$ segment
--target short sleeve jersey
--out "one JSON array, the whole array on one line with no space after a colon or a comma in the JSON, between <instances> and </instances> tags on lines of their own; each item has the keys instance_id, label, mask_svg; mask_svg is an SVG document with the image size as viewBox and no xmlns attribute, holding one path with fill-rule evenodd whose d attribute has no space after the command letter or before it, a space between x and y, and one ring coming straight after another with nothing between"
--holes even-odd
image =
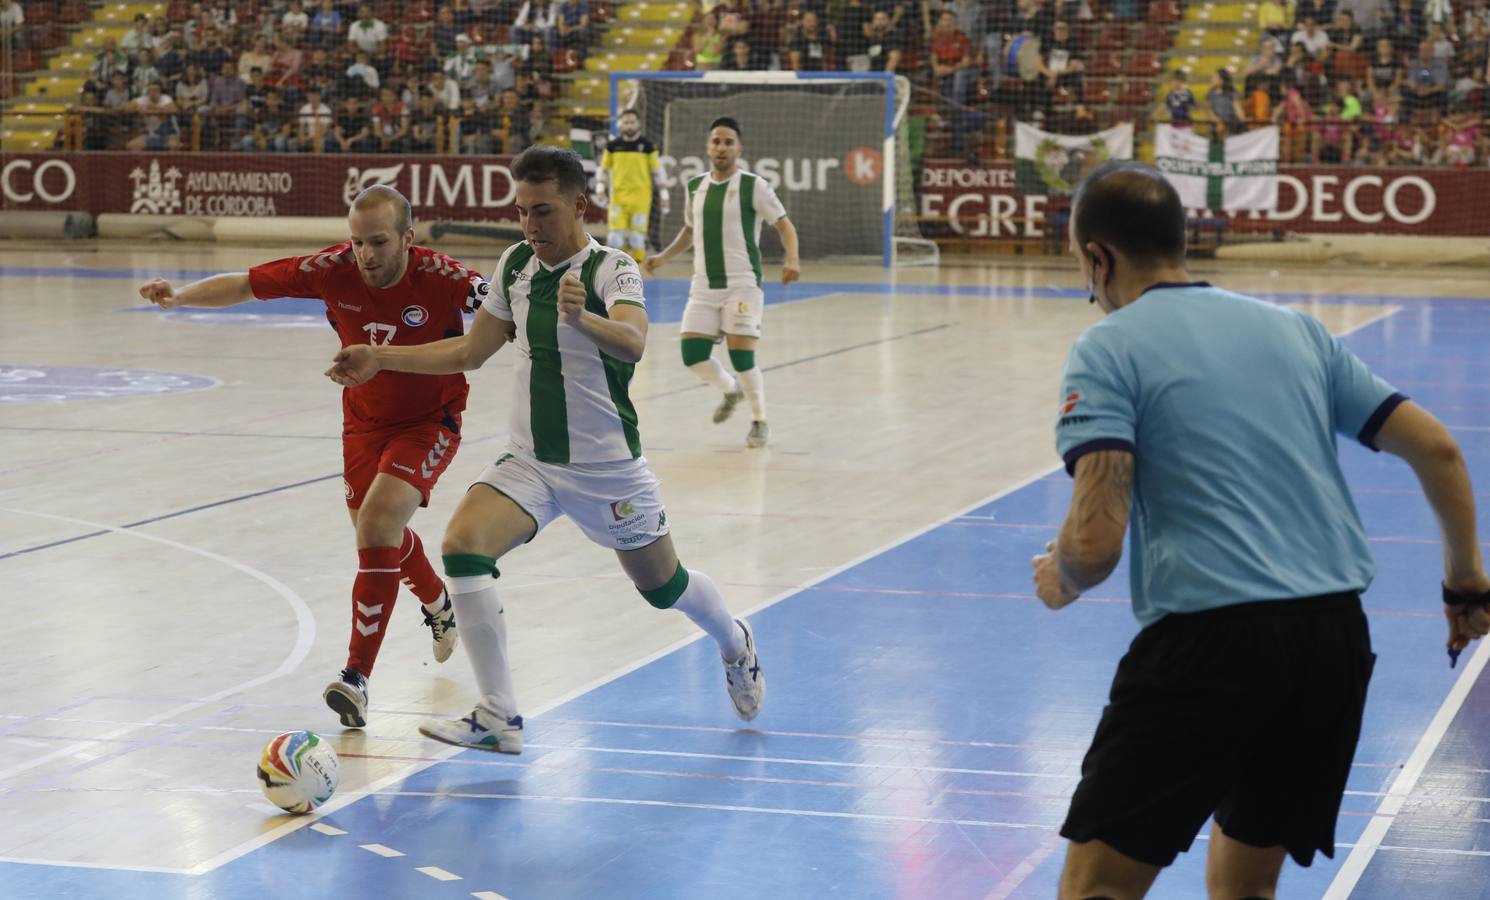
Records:
<instances>
[{"instance_id":1,"label":"short sleeve jersey","mask_svg":"<svg viewBox=\"0 0 1490 900\"><path fill-rule=\"evenodd\" d=\"M493 277L489 298L482 308L491 315L514 324L518 351L510 429L512 448L544 462L561 464L609 462L632 459L641 456L638 418L628 390L635 365L607 355L583 332L559 320L557 303L560 280L572 270L587 289L586 310L606 318L618 303L645 308L642 279L633 259L617 249L602 247L591 238L584 249L560 265L549 267L538 259L529 243L518 243L503 253Z\"/></svg>"},{"instance_id":2,"label":"short sleeve jersey","mask_svg":"<svg viewBox=\"0 0 1490 900\"><path fill-rule=\"evenodd\" d=\"M1086 452L1121 448L1135 453L1129 560L1132 605L1144 627L1171 613L1187 613L1247 602L1298 598L1367 588L1374 574L1374 564L1359 517L1340 468L1335 434L1348 435L1372 449L1381 424L1403 399L1314 317L1202 284L1157 286L1087 330L1071 349L1063 379L1056 442L1070 473Z\"/></svg>"},{"instance_id":3,"label":"short sleeve jersey","mask_svg":"<svg viewBox=\"0 0 1490 900\"><path fill-rule=\"evenodd\" d=\"M634 140L628 140L618 137L608 143L602 156L601 168L609 172L611 182L610 193L612 202L631 208L650 208L652 195L652 172L659 167L658 152L652 142L643 135Z\"/></svg>"},{"instance_id":4,"label":"short sleeve jersey","mask_svg":"<svg viewBox=\"0 0 1490 900\"><path fill-rule=\"evenodd\" d=\"M357 344L417 345L463 334L462 313L474 308L485 285L481 275L453 259L428 248L412 246L404 277L390 289L374 288L364 281L348 241L310 255L285 258L253 267L249 272L250 286L256 298L267 300L285 297L317 298L326 304L327 316L344 347ZM465 407L468 388L464 375L435 375L383 372L364 385L346 389L343 394L344 428L347 433L361 433L410 422L458 415Z\"/></svg>"},{"instance_id":5,"label":"short sleeve jersey","mask_svg":"<svg viewBox=\"0 0 1490 900\"><path fill-rule=\"evenodd\" d=\"M762 274L759 238L762 222L773 224L787 215L786 210L769 184L757 175L739 169L723 182L714 181L711 174L698 175L688 182L688 201L684 208L686 224L693 228L694 273L692 284L694 290L762 286Z\"/></svg>"}]
</instances>

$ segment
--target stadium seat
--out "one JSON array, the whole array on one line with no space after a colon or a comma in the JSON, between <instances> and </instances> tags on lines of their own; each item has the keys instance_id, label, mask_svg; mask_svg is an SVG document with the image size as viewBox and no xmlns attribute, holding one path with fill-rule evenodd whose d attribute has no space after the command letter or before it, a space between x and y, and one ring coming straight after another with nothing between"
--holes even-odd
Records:
<instances>
[{"instance_id":1,"label":"stadium seat","mask_svg":"<svg viewBox=\"0 0 1490 900\"><path fill-rule=\"evenodd\" d=\"M1114 51L1106 50L1095 52L1092 56L1091 60L1085 71L1088 76L1103 78L1113 77L1119 75L1122 69L1119 54Z\"/></svg>"},{"instance_id":2,"label":"stadium seat","mask_svg":"<svg viewBox=\"0 0 1490 900\"><path fill-rule=\"evenodd\" d=\"M1097 106L1109 103L1112 98L1111 86L1107 80L1098 78L1087 78L1084 84L1083 95L1083 102L1089 106Z\"/></svg>"},{"instance_id":3,"label":"stadium seat","mask_svg":"<svg viewBox=\"0 0 1490 900\"><path fill-rule=\"evenodd\" d=\"M1153 104L1155 99L1153 84L1148 80L1137 80L1127 82L1122 88L1118 95L1116 102L1120 105L1131 106Z\"/></svg>"},{"instance_id":4,"label":"stadium seat","mask_svg":"<svg viewBox=\"0 0 1490 900\"><path fill-rule=\"evenodd\" d=\"M186 0L172 0L165 15L169 23L176 24L186 23L190 19L191 11L191 4Z\"/></svg>"},{"instance_id":5,"label":"stadium seat","mask_svg":"<svg viewBox=\"0 0 1490 900\"><path fill-rule=\"evenodd\" d=\"M26 24L42 24L57 21L57 4L51 0L32 0L34 1L25 5L23 12Z\"/></svg>"},{"instance_id":6,"label":"stadium seat","mask_svg":"<svg viewBox=\"0 0 1490 900\"><path fill-rule=\"evenodd\" d=\"M1095 47L1100 50L1123 50L1127 43L1128 28L1123 25L1114 23L1104 26L1097 36L1095 43Z\"/></svg>"},{"instance_id":7,"label":"stadium seat","mask_svg":"<svg viewBox=\"0 0 1490 900\"><path fill-rule=\"evenodd\" d=\"M570 47L553 51L552 58L552 71L556 74L568 74L579 68L580 60L578 51Z\"/></svg>"},{"instance_id":8,"label":"stadium seat","mask_svg":"<svg viewBox=\"0 0 1490 900\"><path fill-rule=\"evenodd\" d=\"M1157 54L1151 51L1137 51L1130 57L1124 73L1131 78L1142 79L1153 79L1161 73L1162 65Z\"/></svg>"},{"instance_id":9,"label":"stadium seat","mask_svg":"<svg viewBox=\"0 0 1490 900\"><path fill-rule=\"evenodd\" d=\"M62 4L57 17L59 21L65 24L83 24L91 18L91 11L86 3L81 0L68 0Z\"/></svg>"},{"instance_id":10,"label":"stadium seat","mask_svg":"<svg viewBox=\"0 0 1490 900\"><path fill-rule=\"evenodd\" d=\"M696 64L693 51L685 49L675 49L670 52L664 68L669 71L692 71L696 68Z\"/></svg>"},{"instance_id":11,"label":"stadium seat","mask_svg":"<svg viewBox=\"0 0 1490 900\"><path fill-rule=\"evenodd\" d=\"M1346 49L1340 49L1334 53L1331 59L1335 77L1359 80L1364 78L1368 67L1368 57L1363 53Z\"/></svg>"},{"instance_id":12,"label":"stadium seat","mask_svg":"<svg viewBox=\"0 0 1490 900\"><path fill-rule=\"evenodd\" d=\"M0 72L0 99L8 99L15 95L17 87L15 77L11 72Z\"/></svg>"},{"instance_id":13,"label":"stadium seat","mask_svg":"<svg viewBox=\"0 0 1490 900\"><path fill-rule=\"evenodd\" d=\"M28 48L16 50L12 57L12 70L17 73L25 73L39 70L43 68L45 64L43 54L37 50Z\"/></svg>"},{"instance_id":14,"label":"stadium seat","mask_svg":"<svg viewBox=\"0 0 1490 900\"><path fill-rule=\"evenodd\" d=\"M1148 16L1148 22L1155 24L1170 24L1178 22L1181 17L1179 6L1174 0L1152 0L1149 5Z\"/></svg>"},{"instance_id":15,"label":"stadium seat","mask_svg":"<svg viewBox=\"0 0 1490 900\"><path fill-rule=\"evenodd\" d=\"M1145 27L1141 32L1135 45L1135 50L1164 51L1169 49L1171 40L1170 31L1168 27L1160 25L1151 25Z\"/></svg>"}]
</instances>

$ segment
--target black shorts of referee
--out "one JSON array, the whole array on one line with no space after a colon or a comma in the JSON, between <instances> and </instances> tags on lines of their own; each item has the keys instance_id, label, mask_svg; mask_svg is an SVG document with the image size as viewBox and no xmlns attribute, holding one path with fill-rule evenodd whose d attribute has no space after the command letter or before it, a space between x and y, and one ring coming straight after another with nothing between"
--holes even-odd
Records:
<instances>
[{"instance_id":1,"label":"black shorts of referee","mask_svg":"<svg viewBox=\"0 0 1490 900\"><path fill-rule=\"evenodd\" d=\"M1257 847L1283 846L1298 865L1309 866L1317 850L1333 858L1336 821L1357 744L1368 685L1375 659L1358 593L1353 592L1298 599L1246 603L1193 614L1171 614L1141 631L1120 663L1060 835L1076 843L1099 839L1130 858L1163 868L1188 849L1210 815L1233 840Z\"/></svg>"}]
</instances>

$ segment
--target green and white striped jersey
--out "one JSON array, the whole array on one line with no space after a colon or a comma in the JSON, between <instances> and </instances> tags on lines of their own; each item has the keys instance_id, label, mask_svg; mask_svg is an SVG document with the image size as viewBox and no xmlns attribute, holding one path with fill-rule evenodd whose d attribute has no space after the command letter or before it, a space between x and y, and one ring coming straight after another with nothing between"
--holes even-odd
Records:
<instances>
[{"instance_id":1,"label":"green and white striped jersey","mask_svg":"<svg viewBox=\"0 0 1490 900\"><path fill-rule=\"evenodd\" d=\"M762 221L773 224L786 215L786 211L772 188L763 178L739 169L724 182L715 182L709 172L688 180L688 202L684 209L686 224L693 227L694 274L692 284L693 290L762 286L759 240Z\"/></svg>"},{"instance_id":2,"label":"green and white striped jersey","mask_svg":"<svg viewBox=\"0 0 1490 900\"><path fill-rule=\"evenodd\" d=\"M635 366L609 356L579 330L558 320L557 295L561 278L572 269L587 289L586 310L605 317L617 303L645 307L642 279L632 258L622 251L602 246L590 238L584 250L554 269L543 264L525 241L504 252L494 273L488 301L480 308L495 317L515 323L518 357L511 417L511 446L547 463L592 463L632 459L641 455L637 416L627 389Z\"/></svg>"}]
</instances>

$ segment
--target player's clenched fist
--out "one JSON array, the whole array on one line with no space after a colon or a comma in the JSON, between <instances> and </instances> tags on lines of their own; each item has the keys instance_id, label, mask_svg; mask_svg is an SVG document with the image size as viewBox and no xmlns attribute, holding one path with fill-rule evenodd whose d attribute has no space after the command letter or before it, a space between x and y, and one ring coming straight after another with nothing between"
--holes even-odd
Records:
<instances>
[{"instance_id":1,"label":"player's clenched fist","mask_svg":"<svg viewBox=\"0 0 1490 900\"><path fill-rule=\"evenodd\" d=\"M140 296L163 309L169 309L178 306L180 302L170 282L162 278L156 277L142 284L139 289Z\"/></svg>"},{"instance_id":2,"label":"player's clenched fist","mask_svg":"<svg viewBox=\"0 0 1490 900\"><path fill-rule=\"evenodd\" d=\"M333 358L333 364L325 373L327 377L343 387L354 387L365 383L373 378L382 368L374 349L368 345L351 345L340 350Z\"/></svg>"},{"instance_id":3,"label":"player's clenched fist","mask_svg":"<svg viewBox=\"0 0 1490 900\"><path fill-rule=\"evenodd\" d=\"M642 261L642 265L647 275L653 275L664 265L665 261L663 257L656 255L647 257Z\"/></svg>"},{"instance_id":4,"label":"player's clenched fist","mask_svg":"<svg viewBox=\"0 0 1490 900\"><path fill-rule=\"evenodd\" d=\"M585 311L586 291L580 280L571 272L564 275L561 280L558 293L557 305L561 321L571 325L577 324Z\"/></svg>"}]
</instances>

